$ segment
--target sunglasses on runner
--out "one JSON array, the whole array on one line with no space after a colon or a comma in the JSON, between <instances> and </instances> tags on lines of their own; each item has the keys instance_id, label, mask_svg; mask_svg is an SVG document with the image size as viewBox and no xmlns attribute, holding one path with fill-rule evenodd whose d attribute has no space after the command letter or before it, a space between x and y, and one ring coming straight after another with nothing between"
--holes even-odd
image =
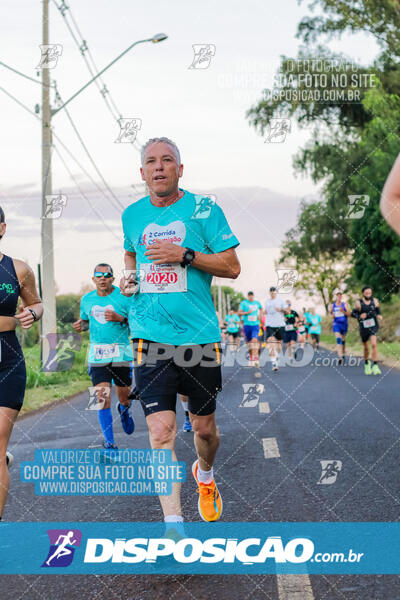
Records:
<instances>
[{"instance_id":1,"label":"sunglasses on runner","mask_svg":"<svg viewBox=\"0 0 400 600\"><path fill-rule=\"evenodd\" d=\"M103 277L106 278L112 278L113 276L113 274L109 272L95 272L94 275L94 277L99 278Z\"/></svg>"}]
</instances>

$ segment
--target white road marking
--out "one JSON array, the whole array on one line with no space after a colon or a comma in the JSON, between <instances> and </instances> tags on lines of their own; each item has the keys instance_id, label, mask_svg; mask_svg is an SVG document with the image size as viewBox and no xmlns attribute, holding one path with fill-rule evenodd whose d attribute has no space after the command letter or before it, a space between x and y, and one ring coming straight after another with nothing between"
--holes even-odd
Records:
<instances>
[{"instance_id":1,"label":"white road marking","mask_svg":"<svg viewBox=\"0 0 400 600\"><path fill-rule=\"evenodd\" d=\"M270 407L268 402L259 402L258 406L259 408L259 412L262 413L270 413Z\"/></svg>"},{"instance_id":2,"label":"white road marking","mask_svg":"<svg viewBox=\"0 0 400 600\"><path fill-rule=\"evenodd\" d=\"M310 579L308 574L290 574L286 575L282 574L278 574L277 577L278 590L279 600L314 600L314 597L311 584Z\"/></svg>"},{"instance_id":3,"label":"white road marking","mask_svg":"<svg viewBox=\"0 0 400 600\"><path fill-rule=\"evenodd\" d=\"M279 450L276 438L263 438L262 441L263 442L264 458L268 459L271 458L275 458L280 457L280 455Z\"/></svg>"}]
</instances>

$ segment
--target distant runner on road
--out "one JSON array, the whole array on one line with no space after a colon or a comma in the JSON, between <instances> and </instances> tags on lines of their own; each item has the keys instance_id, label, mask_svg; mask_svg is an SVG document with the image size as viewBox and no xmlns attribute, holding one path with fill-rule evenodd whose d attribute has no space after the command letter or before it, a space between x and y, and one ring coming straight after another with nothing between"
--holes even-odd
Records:
<instances>
[{"instance_id":1,"label":"distant runner on road","mask_svg":"<svg viewBox=\"0 0 400 600\"><path fill-rule=\"evenodd\" d=\"M272 362L272 368L274 372L278 372L278 359L282 349L282 344L285 328L285 321L284 316L286 305L284 301L278 296L276 287L271 286L269 292L271 297L265 301L266 327L266 335L270 357Z\"/></svg>"},{"instance_id":2,"label":"distant runner on road","mask_svg":"<svg viewBox=\"0 0 400 600\"><path fill-rule=\"evenodd\" d=\"M382 319L381 311L378 299L374 298L372 294L372 289L369 285L362 287L362 297L356 303L351 315L358 320L360 336L364 347L364 356L365 364L364 371L366 375L380 375L381 373L378 363L378 356L377 335L379 328L379 323ZM371 343L371 349L373 365L372 366L369 357L369 343Z\"/></svg>"},{"instance_id":3,"label":"distant runner on road","mask_svg":"<svg viewBox=\"0 0 400 600\"><path fill-rule=\"evenodd\" d=\"M336 335L336 346L339 364L344 364L345 354L345 341L348 328L348 318L351 314L348 304L342 300L342 292L338 291L336 294L335 300L330 308L330 313L333 317L333 331Z\"/></svg>"},{"instance_id":4,"label":"distant runner on road","mask_svg":"<svg viewBox=\"0 0 400 600\"><path fill-rule=\"evenodd\" d=\"M238 314L242 317L244 325L244 332L249 351L249 366L259 367L259 342L258 340L262 307L261 303L254 298L254 292L248 291L248 300L243 300L240 305Z\"/></svg>"}]
</instances>

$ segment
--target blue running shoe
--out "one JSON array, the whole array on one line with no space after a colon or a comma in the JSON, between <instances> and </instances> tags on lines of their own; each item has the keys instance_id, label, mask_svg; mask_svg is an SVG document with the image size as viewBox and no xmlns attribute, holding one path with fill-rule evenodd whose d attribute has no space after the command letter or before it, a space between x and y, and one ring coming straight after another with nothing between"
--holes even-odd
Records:
<instances>
[{"instance_id":1,"label":"blue running shoe","mask_svg":"<svg viewBox=\"0 0 400 600\"><path fill-rule=\"evenodd\" d=\"M186 432L191 432L193 431L192 426L190 420L191 419L187 416L185 416L185 418L183 426L183 431Z\"/></svg>"},{"instance_id":2,"label":"blue running shoe","mask_svg":"<svg viewBox=\"0 0 400 600\"><path fill-rule=\"evenodd\" d=\"M126 407L118 402L117 405L117 409L120 415L122 426L125 433L129 435L133 433L135 428L134 421L129 411L130 407Z\"/></svg>"},{"instance_id":3,"label":"blue running shoe","mask_svg":"<svg viewBox=\"0 0 400 600\"><path fill-rule=\"evenodd\" d=\"M118 447L114 444L109 443L111 442L106 442L105 439L102 444L104 449L109 450L118 450Z\"/></svg>"}]
</instances>

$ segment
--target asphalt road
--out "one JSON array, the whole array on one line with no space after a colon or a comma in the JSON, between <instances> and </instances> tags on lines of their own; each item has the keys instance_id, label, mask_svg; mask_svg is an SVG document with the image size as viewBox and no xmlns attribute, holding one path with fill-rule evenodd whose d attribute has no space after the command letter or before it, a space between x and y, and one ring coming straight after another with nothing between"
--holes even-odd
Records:
<instances>
[{"instance_id":1,"label":"asphalt road","mask_svg":"<svg viewBox=\"0 0 400 600\"><path fill-rule=\"evenodd\" d=\"M216 480L224 500L224 521L395 521L399 519L400 497L400 480L398 476L400 417L398 390L399 372L383 365L381 377L364 376L362 366L315 365L315 361L304 367L282 367L278 373L272 373L270 362L261 368L261 377L255 379L255 370L240 366L225 367L223 392L219 395L217 418L221 434L221 443L215 467ZM169 598L176 600L248 600L400 600L400 576L339 576L307 575L294 578L273 575L265 576L133 576L125 575L93 576L0 576L1 600L22 600L103 599L155 600ZM18 463L33 459L34 448L83 448L100 446L102 440L95 411L85 411L88 396L81 394L74 399L56 404L45 410L19 420L15 427L10 446L17 467L11 470L11 489L4 519L10 521L160 521L161 515L158 499L150 497L35 497L33 485L19 481ZM187 481L183 486L182 501L186 521L198 520L196 490L190 471L195 456L191 434L179 431L176 447L178 458L187 463ZM136 425L136 432L130 438L124 434L115 410L116 443L121 447L145 448L149 446L145 421L140 406L137 402L133 409ZM320 484L321 460L340 461L342 467L335 482L329 485ZM248 407L244 406L243 384L263 385L265 390ZM328 363L333 354L322 350L318 357ZM183 412L178 405L178 423L182 426Z\"/></svg>"}]
</instances>

